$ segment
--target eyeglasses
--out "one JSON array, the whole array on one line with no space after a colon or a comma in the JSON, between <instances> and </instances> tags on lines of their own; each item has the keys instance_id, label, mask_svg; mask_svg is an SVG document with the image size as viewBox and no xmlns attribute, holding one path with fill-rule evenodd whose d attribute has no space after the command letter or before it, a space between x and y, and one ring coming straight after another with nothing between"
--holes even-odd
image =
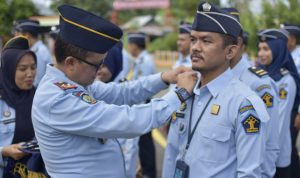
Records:
<instances>
[{"instance_id":1,"label":"eyeglasses","mask_svg":"<svg viewBox=\"0 0 300 178\"><path fill-rule=\"evenodd\" d=\"M80 61L92 66L98 71L98 70L104 62L105 57L100 63L101 64L96 65L98 64L94 64L83 59L78 57L72 56L73 57Z\"/></svg>"}]
</instances>

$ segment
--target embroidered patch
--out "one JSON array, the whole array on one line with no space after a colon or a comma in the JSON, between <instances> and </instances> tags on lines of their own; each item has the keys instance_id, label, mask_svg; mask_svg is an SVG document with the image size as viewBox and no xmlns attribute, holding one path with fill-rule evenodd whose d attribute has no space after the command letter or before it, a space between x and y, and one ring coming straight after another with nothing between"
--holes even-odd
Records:
<instances>
[{"instance_id":1,"label":"embroidered patch","mask_svg":"<svg viewBox=\"0 0 300 178\"><path fill-rule=\"evenodd\" d=\"M279 95L280 99L286 99L287 97L287 91L283 88L282 87L279 91Z\"/></svg>"},{"instance_id":2,"label":"embroidered patch","mask_svg":"<svg viewBox=\"0 0 300 178\"><path fill-rule=\"evenodd\" d=\"M65 82L58 82L54 83L54 84L63 90L75 89L78 87L76 85L67 83Z\"/></svg>"},{"instance_id":3,"label":"embroidered patch","mask_svg":"<svg viewBox=\"0 0 300 178\"><path fill-rule=\"evenodd\" d=\"M262 98L264 102L268 109L269 108L273 106L273 99L274 99L272 95L270 93L266 92L265 92L261 98Z\"/></svg>"},{"instance_id":4,"label":"embroidered patch","mask_svg":"<svg viewBox=\"0 0 300 178\"><path fill-rule=\"evenodd\" d=\"M249 106L245 106L239 110L240 115L241 114L244 113L244 112L249 110L254 109L252 105L247 105Z\"/></svg>"},{"instance_id":5,"label":"embroidered patch","mask_svg":"<svg viewBox=\"0 0 300 178\"><path fill-rule=\"evenodd\" d=\"M218 115L220 109L220 105L213 104L211 110L211 114L216 115Z\"/></svg>"},{"instance_id":6,"label":"embroidered patch","mask_svg":"<svg viewBox=\"0 0 300 178\"><path fill-rule=\"evenodd\" d=\"M244 129L246 133L251 133L249 134L255 133L259 133L260 127L260 125L261 121L256 117L251 114L248 116L241 122Z\"/></svg>"},{"instance_id":7,"label":"embroidered patch","mask_svg":"<svg viewBox=\"0 0 300 178\"><path fill-rule=\"evenodd\" d=\"M97 100L96 100L90 96L88 94L81 91L79 92L74 92L73 95L79 97L81 97L79 98L89 104L93 104L97 103Z\"/></svg>"},{"instance_id":8,"label":"embroidered patch","mask_svg":"<svg viewBox=\"0 0 300 178\"><path fill-rule=\"evenodd\" d=\"M256 91L258 91L258 92L264 89L271 89L270 85L264 84L266 85L262 85L257 88L256 87Z\"/></svg>"}]
</instances>

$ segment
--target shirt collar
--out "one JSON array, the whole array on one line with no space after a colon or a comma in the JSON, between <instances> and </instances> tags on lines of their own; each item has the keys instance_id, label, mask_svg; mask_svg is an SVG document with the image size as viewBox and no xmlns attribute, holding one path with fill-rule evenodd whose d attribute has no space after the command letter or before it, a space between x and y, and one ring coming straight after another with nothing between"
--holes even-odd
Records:
<instances>
[{"instance_id":1,"label":"shirt collar","mask_svg":"<svg viewBox=\"0 0 300 178\"><path fill-rule=\"evenodd\" d=\"M144 56L148 53L146 52L148 51L144 50L138 55L137 60L141 60L143 57Z\"/></svg>"},{"instance_id":2,"label":"shirt collar","mask_svg":"<svg viewBox=\"0 0 300 178\"><path fill-rule=\"evenodd\" d=\"M233 73L229 67L228 69L216 78L200 88L198 87L200 83L201 79L201 76L199 75L197 76L200 76L197 82L193 91L196 95L200 95L200 92L201 94L203 90L208 90L210 94L214 97L216 97L223 88L229 84L229 82L233 77Z\"/></svg>"},{"instance_id":3,"label":"shirt collar","mask_svg":"<svg viewBox=\"0 0 300 178\"><path fill-rule=\"evenodd\" d=\"M71 80L66 76L64 72L50 64L47 65L46 74L51 76L55 78L56 80L60 80L57 82L65 82L76 85L77 86L80 88L86 88L77 83Z\"/></svg>"},{"instance_id":4,"label":"shirt collar","mask_svg":"<svg viewBox=\"0 0 300 178\"><path fill-rule=\"evenodd\" d=\"M32 47L31 46L31 50L34 52L37 52L38 50L38 46L42 43L39 39L36 43L34 43Z\"/></svg>"},{"instance_id":5,"label":"shirt collar","mask_svg":"<svg viewBox=\"0 0 300 178\"><path fill-rule=\"evenodd\" d=\"M240 78L242 75L243 71L248 70L246 69L250 67L250 66L248 62L246 60L248 59L242 58L241 58L239 62L231 69L234 75L235 74L240 80Z\"/></svg>"}]
</instances>

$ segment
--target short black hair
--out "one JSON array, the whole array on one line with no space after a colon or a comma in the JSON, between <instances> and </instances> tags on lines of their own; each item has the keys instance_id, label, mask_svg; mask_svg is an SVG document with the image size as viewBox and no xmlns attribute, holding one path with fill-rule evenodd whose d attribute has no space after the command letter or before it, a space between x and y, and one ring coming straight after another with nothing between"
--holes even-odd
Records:
<instances>
[{"instance_id":1,"label":"short black hair","mask_svg":"<svg viewBox=\"0 0 300 178\"><path fill-rule=\"evenodd\" d=\"M140 49L142 50L146 49L146 44L144 43L140 43L131 41L131 43L129 40L129 43L134 44Z\"/></svg>"},{"instance_id":2,"label":"short black hair","mask_svg":"<svg viewBox=\"0 0 300 178\"><path fill-rule=\"evenodd\" d=\"M65 41L58 35L55 42L55 55L57 63L63 63L63 62L68 56L72 56L80 58L84 58L83 59L87 57L89 53L90 52L86 50L73 45Z\"/></svg>"},{"instance_id":3,"label":"short black hair","mask_svg":"<svg viewBox=\"0 0 300 178\"><path fill-rule=\"evenodd\" d=\"M229 36L231 35L221 34L221 36L223 40L223 46L224 48L230 45L237 45L237 40L238 42L237 37Z\"/></svg>"}]
</instances>

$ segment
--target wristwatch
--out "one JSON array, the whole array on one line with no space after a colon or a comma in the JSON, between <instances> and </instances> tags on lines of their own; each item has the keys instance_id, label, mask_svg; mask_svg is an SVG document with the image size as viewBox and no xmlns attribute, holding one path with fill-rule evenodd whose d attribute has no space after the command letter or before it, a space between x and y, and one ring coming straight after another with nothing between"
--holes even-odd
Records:
<instances>
[{"instance_id":1,"label":"wristwatch","mask_svg":"<svg viewBox=\"0 0 300 178\"><path fill-rule=\"evenodd\" d=\"M191 93L190 95L187 90L184 88L177 88L175 91L175 92L177 95L179 99L182 103L184 102L191 97Z\"/></svg>"}]
</instances>

